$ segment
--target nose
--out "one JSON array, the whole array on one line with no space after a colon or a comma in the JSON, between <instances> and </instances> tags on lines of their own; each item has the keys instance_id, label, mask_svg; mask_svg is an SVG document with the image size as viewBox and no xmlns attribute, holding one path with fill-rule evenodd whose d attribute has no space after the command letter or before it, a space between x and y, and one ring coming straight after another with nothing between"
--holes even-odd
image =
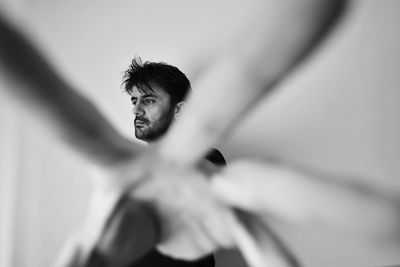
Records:
<instances>
[{"instance_id":1,"label":"nose","mask_svg":"<svg viewBox=\"0 0 400 267\"><path fill-rule=\"evenodd\" d=\"M132 111L135 116L140 116L144 114L144 111L141 103L138 101L134 106Z\"/></svg>"}]
</instances>

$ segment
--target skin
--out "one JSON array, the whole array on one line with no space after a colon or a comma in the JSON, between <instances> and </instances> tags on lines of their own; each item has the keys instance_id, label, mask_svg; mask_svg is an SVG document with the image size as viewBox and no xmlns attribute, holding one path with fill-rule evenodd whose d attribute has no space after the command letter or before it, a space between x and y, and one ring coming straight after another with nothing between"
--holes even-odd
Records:
<instances>
[{"instance_id":1,"label":"skin","mask_svg":"<svg viewBox=\"0 0 400 267\"><path fill-rule=\"evenodd\" d=\"M179 225L181 229L198 235L192 235L193 242L200 242L211 235L218 247L224 237L214 233L216 224L223 222L220 202L208 191L197 191L197 178L203 174L196 168L196 164L208 149L223 138L264 95L272 90L275 84L285 77L308 53L328 31L338 14L343 1L295 0L283 2L277 9L269 9L268 4L259 10L264 13L254 15L248 26L251 30L242 29L238 33L238 37L221 50L218 57L210 61L194 86L198 93L188 102L188 110L157 147L153 147L144 153L140 153L141 149L132 149L133 145L125 140L114 130L89 101L76 94L71 86L64 80L23 36L4 21L0 21L0 58L1 69L6 71L12 89L33 96L21 100L30 103L39 102L51 119L47 126L55 132L60 128L68 130L63 135L90 161L106 167L111 174L105 181L109 190L119 193L129 192L133 199L148 200L156 206L165 203L161 193L163 177L175 182L168 192L197 192L199 198L212 200L210 205L205 207L192 205L180 206L176 203L162 207L156 208L161 230L161 240L166 241L175 236L163 234L169 229L169 225ZM360 199L365 203L377 203L373 198L358 198L347 184L342 184L343 191L322 186L308 177L295 180L305 187L311 183L320 188L320 192L312 191L314 203L323 202L325 195L340 196L340 192L350 192L353 198ZM262 205L263 213L270 214L284 220L296 222L296 216L291 209L284 210L280 205L270 206L275 203L280 203L278 198L269 206ZM154 227L154 219L136 229L139 233L147 230L151 233L157 232L158 228ZM305 203L302 207L312 215L319 216L319 209L299 200L299 205ZM341 205L337 205L336 197L330 197L338 212L343 212L342 218L350 218L347 210ZM252 165L234 165L249 176L254 175ZM389 215L381 214L391 221L398 211L392 205L388 205ZM191 211L192 216L186 222L177 220L178 216ZM282 195L290 195L290 187L282 186ZM190 226L194 223L199 226L199 231L190 232ZM251 207L234 203L256 213L261 211ZM274 183L270 180L264 186L272 190ZM358 222L349 220L345 223L363 227ZM267 177L268 169L262 168L259 173L265 172L260 177ZM365 241L377 244L377 239L373 236ZM387 225L383 224L369 229L384 229ZM182 256L188 256L185 248L181 248ZM378 190L372 185L366 185L371 191ZM135 249L140 250L147 249L137 244ZM343 227L339 224L332 224L333 228ZM228 95L233 96L229 102L225 101ZM277 35L275 29L280 29L281 34ZM227 178L235 175L227 172ZM211 216L216 216L214 220L207 220ZM145 212L137 215L146 217ZM184 171L186 175L177 175ZM203 107L207 102L207 110ZM223 102L224 109L220 110ZM186 200L183 196L179 200ZM93 239L95 244L99 240Z\"/></svg>"},{"instance_id":2,"label":"skin","mask_svg":"<svg viewBox=\"0 0 400 267\"><path fill-rule=\"evenodd\" d=\"M268 228L262 227L254 216L244 213L233 214L224 203L215 197L209 186L209 178L204 176L195 174L188 169L181 171L177 171L174 165L158 166L148 182L143 185L137 186L133 198L152 203L151 205L161 217L164 226L161 230L161 238L156 248L164 254L181 259L192 260L206 255L219 247L233 247L235 242L242 244L243 252L252 266L262 266L267 263L276 266L297 266L296 260L279 238L275 236ZM160 87L153 85L152 90L141 90L136 87L129 91L135 118L135 138L152 143L165 134L174 119L178 117L184 106L184 101L172 106L170 102L171 96ZM114 247L120 247L129 248L129 237L124 232L120 238L118 235L132 216L127 212L120 220L113 218L114 224L111 230L105 231L109 238L106 251L114 251L108 255L116 259L111 266L116 266L118 260L123 259L125 263L130 262L129 253L125 256L121 255L121 250L113 250ZM248 233L242 228L241 223L247 224L258 238L254 241L248 238ZM202 161L200 165L209 177L217 171ZM262 233L268 233L272 238L265 238ZM123 239L126 245L119 245ZM171 214L176 214L172 221ZM268 250L267 255L263 250ZM197 199L202 199L201 203Z\"/></svg>"},{"instance_id":3,"label":"skin","mask_svg":"<svg viewBox=\"0 0 400 267\"><path fill-rule=\"evenodd\" d=\"M119 207L118 211L109 216L110 224L104 228L103 233L97 243L97 250L101 253L94 256L92 260L102 260L108 266L125 266L135 261L137 255L130 253L133 249L131 244L136 244L137 235L129 234L133 223L138 225L138 220L132 212L136 210L135 201L149 203L150 210L155 211L162 226L156 248L162 253L179 259L194 260L211 253L217 248L234 246L236 242L240 245L251 266L262 266L266 263L276 266L297 266L295 259L279 238L266 238L261 233L273 234L270 230L266 228L253 216L242 212L235 214L220 199L216 198L209 185L209 179L218 169L209 162L201 161L197 168L200 172L194 172L189 168L181 168L158 160L154 157L147 159L146 164L152 165L152 172L144 181L137 185L131 195L135 202L129 201ZM175 105L171 105L169 96L161 87L153 86L151 90L140 90L134 86L129 92L133 106L133 113L135 117L135 135L138 139L152 143L162 136L171 124L181 113L184 107L184 102L180 102ZM252 230L248 233L241 224L247 225ZM249 236L253 234L258 238L254 240ZM270 252L265 255L264 250Z\"/></svg>"},{"instance_id":4,"label":"skin","mask_svg":"<svg viewBox=\"0 0 400 267\"><path fill-rule=\"evenodd\" d=\"M46 127L64 142L73 147L76 152L89 162L99 166L110 167L119 162L136 157L143 150L142 146L135 144L123 136L114 128L91 102L83 96L77 93L71 84L59 74L35 46L31 44L21 32L17 30L17 25L10 24L12 20L8 18L1 12L7 9L0 9L0 34L1 41L0 48L0 68L5 74L7 84L5 92L18 99L23 104L19 106L39 115L38 123L42 123Z\"/></svg>"},{"instance_id":5,"label":"skin","mask_svg":"<svg viewBox=\"0 0 400 267\"><path fill-rule=\"evenodd\" d=\"M259 101L274 89L279 81L289 74L291 70L299 64L328 32L338 17L345 1L287 0L271 8L269 1L260 1L259 13L255 14L238 32L236 36L220 50L218 55L210 61L193 85L196 89L188 101L187 110L180 120L171 128L160 147L160 153L175 161L185 164L191 164L200 158L209 148L225 138L234 127L240 123L242 118L257 105ZM277 34L276 29L285 34ZM203 104L207 102L207 109Z\"/></svg>"},{"instance_id":6,"label":"skin","mask_svg":"<svg viewBox=\"0 0 400 267\"><path fill-rule=\"evenodd\" d=\"M129 93L133 107L132 111L135 118L134 122L135 128L135 137L140 140L147 142L151 142L156 140L165 134L173 120L174 116L177 112L177 108L172 105L170 97L164 90L157 86L154 86L153 90L140 90L135 86Z\"/></svg>"},{"instance_id":7,"label":"skin","mask_svg":"<svg viewBox=\"0 0 400 267\"><path fill-rule=\"evenodd\" d=\"M237 233L238 227L229 227L232 223L232 212L227 207L218 203L208 187L198 187L199 177L203 176L195 166L211 145L210 140L216 140L221 132L227 129L239 112L244 110L259 96L260 88L252 85L247 95L251 98L242 98L243 94L237 94L232 103L226 106L226 113L215 112L215 104L225 103L226 95L234 95L238 92L235 88L244 88L242 83L230 84L220 80L212 80L213 74L226 67L230 72L227 78L236 77L233 81L244 78L242 74L235 77L238 66L246 68L251 65L251 57L249 63L243 66L239 63L247 57L246 53L240 55L237 62L231 65L225 52L207 67L211 72L202 76L204 93L208 97L198 99L201 104L193 109L201 108L199 113L191 111L183 124L183 129L176 130L181 133L175 141L170 140L160 149L154 148L136 157L138 150L125 152L130 145L122 140L90 103L77 94L24 37L5 23L1 23L2 27L0 33L2 40L0 44L2 69L6 70L12 86L23 93L29 93L33 97L21 99L31 104L36 99L50 116L48 126L56 132L59 127L68 129L66 136L74 144L77 151L87 156L88 160L108 169L109 176L102 181L110 192L123 193L130 189L133 197L150 201L156 205L161 202L164 206L157 211L162 236L154 239L165 243L175 237L179 239L179 233L186 232L194 246L180 247L180 256L188 258L197 256L228 243L227 233ZM301 46L292 53L292 47L285 48L281 53L285 59L271 79L275 81L274 75L283 75L301 53L309 47L319 35L313 28L309 29L300 29L301 42L292 42L294 47ZM169 194L159 194L157 187L161 190L163 186L146 186L152 182L156 185L162 185L162 178L169 181L177 181L169 188L170 192L183 192L182 197L176 199L181 201L168 206L162 197ZM149 237L158 229L150 218L145 227L132 228L132 232L143 233ZM100 231L84 239L89 243L87 251L91 251L90 247L95 248L101 239L102 232ZM185 202L185 196L195 195L184 192L197 192L204 205L178 205L182 203L199 203L194 200ZM303 25L302 18L313 18L312 14L321 11L306 5L305 9L310 11L300 15L300 20L293 23ZM71 253L78 256L77 262L73 256L69 266L87 266L82 253ZM287 17L293 17L291 10L298 10L289 5L282 9L283 21L289 21ZM218 92L208 109L204 109L204 103L210 104L208 95L212 95ZM144 252L147 248L136 243L135 252ZM271 51L280 50L279 41L277 45L267 46ZM312 23L320 24L319 17L315 17ZM139 210L138 216L149 217ZM188 161L181 161L177 155L181 155L181 159L187 157ZM188 218L182 218L181 214L191 214ZM219 131L205 131L210 127ZM238 245L249 244L239 240ZM211 117L203 116L205 110ZM200 132L193 131L193 124ZM226 93L229 87L234 93ZM176 233L169 225L175 225ZM250 38L251 42L258 42L256 40ZM247 252L246 245L242 251ZM186 140L192 140L191 145ZM235 51L234 47L228 51ZM190 225L195 225L195 230ZM209 89L208 84L212 85Z\"/></svg>"},{"instance_id":8,"label":"skin","mask_svg":"<svg viewBox=\"0 0 400 267\"><path fill-rule=\"evenodd\" d=\"M208 185L208 178L203 175L194 175L190 170L176 171L174 166L166 165L155 169L164 171L153 173L151 181L136 188L133 198L151 202L154 209L161 215L164 226L161 233L161 239L156 248L163 253L178 258L192 260L210 253L216 246L216 239L219 246L226 246L234 244L221 223L224 217L219 214L227 214L227 207L214 197ZM133 114L135 118L135 137L140 140L151 143L155 142L164 135L172 123L181 113L185 105L184 101L172 105L170 95L159 86L153 85L151 90L141 90L136 87L129 91L133 108ZM208 177L216 171L215 167L210 166L210 162L201 162L201 168L205 169ZM187 212L200 198L204 200L198 204L200 208ZM211 233L204 235L204 228L211 228L212 224L216 230ZM115 234L119 232L121 225L114 227ZM176 214L175 220L170 219L171 214ZM158 164L153 160L149 159L149 163ZM191 186L197 188L196 190L191 190ZM192 179L185 179L190 175ZM173 173L172 177L167 173ZM129 214L124 218L130 218ZM198 210L203 211L198 214ZM187 251L183 255L182 251Z\"/></svg>"},{"instance_id":9,"label":"skin","mask_svg":"<svg viewBox=\"0 0 400 267\"><path fill-rule=\"evenodd\" d=\"M394 264L399 261L398 251L400 250L399 234L400 224L399 197L391 194L365 182L341 181L331 173L322 173L306 167L286 164L272 164L264 161L236 160L220 173L212 181L212 186L216 194L227 203L250 212L272 227L292 248L303 263L312 262L315 257L315 251L327 251L330 258L326 263L344 266L357 266ZM313 239L315 243L306 245L312 250L303 250L303 243L298 241L309 237L309 233L320 233ZM332 246L332 242L347 244L342 246Z\"/></svg>"}]
</instances>

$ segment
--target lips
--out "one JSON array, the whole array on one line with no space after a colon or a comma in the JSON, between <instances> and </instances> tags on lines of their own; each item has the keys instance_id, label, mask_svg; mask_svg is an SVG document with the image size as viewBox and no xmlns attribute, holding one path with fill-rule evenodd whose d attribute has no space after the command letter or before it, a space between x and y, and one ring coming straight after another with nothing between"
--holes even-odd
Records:
<instances>
[{"instance_id":1,"label":"lips","mask_svg":"<svg viewBox=\"0 0 400 267\"><path fill-rule=\"evenodd\" d=\"M134 122L135 126L139 126L140 127L148 125L148 122L141 120L136 119Z\"/></svg>"}]
</instances>

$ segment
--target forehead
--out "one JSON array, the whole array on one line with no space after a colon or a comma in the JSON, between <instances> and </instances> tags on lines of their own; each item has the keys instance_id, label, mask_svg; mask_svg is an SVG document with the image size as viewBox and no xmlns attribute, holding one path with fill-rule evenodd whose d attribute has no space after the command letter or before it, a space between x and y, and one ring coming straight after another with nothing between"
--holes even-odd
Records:
<instances>
[{"instance_id":1,"label":"forehead","mask_svg":"<svg viewBox=\"0 0 400 267\"><path fill-rule=\"evenodd\" d=\"M169 100L170 97L168 93L158 85L151 85L151 88L150 88L146 86L142 86L139 88L136 86L132 87L132 90L129 91L129 95L132 97L136 98L143 97L154 97L156 98Z\"/></svg>"}]
</instances>

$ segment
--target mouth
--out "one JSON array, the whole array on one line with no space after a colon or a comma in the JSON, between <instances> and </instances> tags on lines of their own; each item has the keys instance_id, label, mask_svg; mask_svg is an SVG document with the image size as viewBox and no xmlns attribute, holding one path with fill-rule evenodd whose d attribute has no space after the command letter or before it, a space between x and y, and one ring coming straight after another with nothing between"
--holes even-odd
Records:
<instances>
[{"instance_id":1,"label":"mouth","mask_svg":"<svg viewBox=\"0 0 400 267\"><path fill-rule=\"evenodd\" d=\"M135 127L143 127L147 125L148 125L148 123L144 121L140 120L135 120L134 123Z\"/></svg>"}]
</instances>

